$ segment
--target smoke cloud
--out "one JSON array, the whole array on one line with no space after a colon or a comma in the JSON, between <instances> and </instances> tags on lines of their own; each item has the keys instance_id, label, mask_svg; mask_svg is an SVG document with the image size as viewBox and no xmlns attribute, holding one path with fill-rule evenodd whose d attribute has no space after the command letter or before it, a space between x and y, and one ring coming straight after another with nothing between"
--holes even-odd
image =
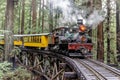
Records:
<instances>
[{"instance_id":1,"label":"smoke cloud","mask_svg":"<svg viewBox=\"0 0 120 80\"><path fill-rule=\"evenodd\" d=\"M105 19L106 15L106 13L104 11L94 10L93 13L90 14L86 20L86 25L89 27L93 27L93 28L97 27L98 23L99 25L100 23L101 22Z\"/></svg>"},{"instance_id":2,"label":"smoke cloud","mask_svg":"<svg viewBox=\"0 0 120 80\"><path fill-rule=\"evenodd\" d=\"M79 6L81 5L77 6L75 5L73 1L74 0L50 0L50 3L54 4L53 5L53 13L55 13L55 10L58 8L61 10L62 14L61 18L60 16L58 23L59 21L59 26L63 26L63 25L67 24L67 26L74 24L78 23L77 22L77 19L83 19L84 24L85 24L89 27L95 27L101 22L105 19L106 13L104 10L93 10L91 13L91 9L87 7L82 8L82 7Z\"/></svg>"}]
</instances>

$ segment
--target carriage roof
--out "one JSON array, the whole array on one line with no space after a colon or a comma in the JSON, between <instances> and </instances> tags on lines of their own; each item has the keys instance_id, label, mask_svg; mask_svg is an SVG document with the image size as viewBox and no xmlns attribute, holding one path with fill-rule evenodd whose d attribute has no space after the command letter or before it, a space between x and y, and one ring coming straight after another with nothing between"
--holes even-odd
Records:
<instances>
[{"instance_id":1,"label":"carriage roof","mask_svg":"<svg viewBox=\"0 0 120 80\"><path fill-rule=\"evenodd\" d=\"M16 37L21 37L34 36L46 36L50 34L48 33L42 33L40 34L18 34L13 36ZM0 35L0 36L4 36L5 35Z\"/></svg>"}]
</instances>

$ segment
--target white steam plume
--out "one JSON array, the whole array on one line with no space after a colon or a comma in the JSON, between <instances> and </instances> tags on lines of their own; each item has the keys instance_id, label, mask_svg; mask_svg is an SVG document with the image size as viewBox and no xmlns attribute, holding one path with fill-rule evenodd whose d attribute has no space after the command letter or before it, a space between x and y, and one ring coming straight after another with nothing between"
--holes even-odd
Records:
<instances>
[{"instance_id":1,"label":"white steam plume","mask_svg":"<svg viewBox=\"0 0 120 80\"><path fill-rule=\"evenodd\" d=\"M90 10L90 9L87 8L87 7L83 9L81 8L80 10L77 5L76 7L75 4L71 1L73 0L50 0L50 1L53 5L53 12L55 12L55 9L59 8L60 9L62 13L62 18L61 16L59 20L58 23L59 21L59 26L61 26L67 23L69 27L69 23L71 25L72 24L76 24L77 23L77 19L83 19L83 22L86 23L87 26L91 27L95 27L101 22L105 19L106 15L106 11L105 13L104 10L93 10L92 13L89 14ZM90 14L89 15L89 16L86 15Z\"/></svg>"},{"instance_id":2,"label":"white steam plume","mask_svg":"<svg viewBox=\"0 0 120 80\"><path fill-rule=\"evenodd\" d=\"M106 15L106 13L104 11L94 10L93 13L90 14L86 20L86 25L89 27L93 27L93 28L97 27L98 24L99 26L100 22L101 22L105 19Z\"/></svg>"}]
</instances>

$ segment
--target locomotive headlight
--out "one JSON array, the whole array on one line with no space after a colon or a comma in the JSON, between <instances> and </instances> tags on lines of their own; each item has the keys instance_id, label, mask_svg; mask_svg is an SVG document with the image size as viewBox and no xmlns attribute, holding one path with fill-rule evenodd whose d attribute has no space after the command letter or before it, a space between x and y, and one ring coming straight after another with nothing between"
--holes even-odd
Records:
<instances>
[{"instance_id":1,"label":"locomotive headlight","mask_svg":"<svg viewBox=\"0 0 120 80\"><path fill-rule=\"evenodd\" d=\"M79 29L81 32L85 32L87 30L86 26L82 25L81 26L80 24Z\"/></svg>"}]
</instances>

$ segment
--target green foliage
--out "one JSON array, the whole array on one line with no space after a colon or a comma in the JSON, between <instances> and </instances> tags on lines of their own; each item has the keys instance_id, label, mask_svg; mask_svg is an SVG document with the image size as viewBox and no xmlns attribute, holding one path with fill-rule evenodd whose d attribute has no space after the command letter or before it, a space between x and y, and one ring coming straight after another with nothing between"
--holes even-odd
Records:
<instances>
[{"instance_id":1,"label":"green foliage","mask_svg":"<svg viewBox=\"0 0 120 80\"><path fill-rule=\"evenodd\" d=\"M4 47L2 46L0 46L0 49L3 50L4 50Z\"/></svg>"},{"instance_id":2,"label":"green foliage","mask_svg":"<svg viewBox=\"0 0 120 80\"><path fill-rule=\"evenodd\" d=\"M6 61L2 63L0 63L0 80L1 80L3 76L6 72L10 71L11 67L10 69L11 65L11 64Z\"/></svg>"},{"instance_id":3,"label":"green foliage","mask_svg":"<svg viewBox=\"0 0 120 80\"><path fill-rule=\"evenodd\" d=\"M31 80L31 73L27 71L28 70L22 67L18 67L16 70L12 70L12 64L7 62L8 61L4 61L6 62L0 63L0 80Z\"/></svg>"},{"instance_id":4,"label":"green foliage","mask_svg":"<svg viewBox=\"0 0 120 80\"><path fill-rule=\"evenodd\" d=\"M116 3L117 1L119 8L120 6L120 0L116 0Z\"/></svg>"},{"instance_id":5,"label":"green foliage","mask_svg":"<svg viewBox=\"0 0 120 80\"><path fill-rule=\"evenodd\" d=\"M12 72L8 72L3 76L3 80L9 80L7 79L12 80L31 80L31 76L30 72L29 72L25 69L23 67L19 67L19 68Z\"/></svg>"},{"instance_id":6,"label":"green foliage","mask_svg":"<svg viewBox=\"0 0 120 80\"><path fill-rule=\"evenodd\" d=\"M0 0L0 29L3 30L4 28L5 16L6 3L6 0Z\"/></svg>"},{"instance_id":7,"label":"green foliage","mask_svg":"<svg viewBox=\"0 0 120 80\"><path fill-rule=\"evenodd\" d=\"M19 47L14 46L14 49L11 51L10 56L13 57L15 56L13 55L19 55L20 51L21 53L21 49L19 49Z\"/></svg>"},{"instance_id":8,"label":"green foliage","mask_svg":"<svg viewBox=\"0 0 120 80\"><path fill-rule=\"evenodd\" d=\"M4 50L3 46L0 46L0 61L4 60L3 59L3 50Z\"/></svg>"}]
</instances>

